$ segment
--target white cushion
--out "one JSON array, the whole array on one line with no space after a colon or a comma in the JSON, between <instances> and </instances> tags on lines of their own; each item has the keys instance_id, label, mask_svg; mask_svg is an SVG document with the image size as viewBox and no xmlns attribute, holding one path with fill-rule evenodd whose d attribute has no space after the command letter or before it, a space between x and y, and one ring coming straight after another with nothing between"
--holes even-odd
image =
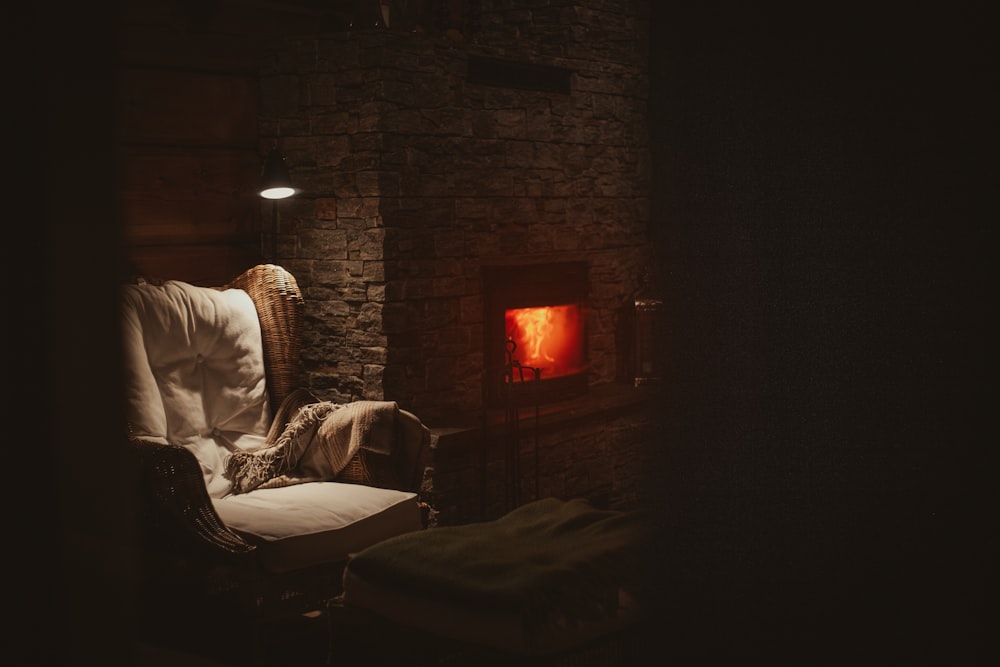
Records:
<instances>
[{"instance_id":1,"label":"white cushion","mask_svg":"<svg viewBox=\"0 0 1000 667\"><path fill-rule=\"evenodd\" d=\"M339 482L311 482L283 487L262 489L212 500L217 512L226 525L247 537L258 546L261 562L272 571L280 572L325 562L339 560L374 543L399 534L422 529L421 513L416 493Z\"/></svg>"},{"instance_id":2,"label":"white cushion","mask_svg":"<svg viewBox=\"0 0 1000 667\"><path fill-rule=\"evenodd\" d=\"M252 449L262 446L272 417L267 394L260 323L252 300L245 291L236 289L218 290L170 280L161 286L146 284L125 286L123 304L123 343L127 416L136 436L158 442L168 442L188 447L198 458L210 497L221 498L230 492L230 482L223 476L226 454L235 448Z\"/></svg>"}]
</instances>

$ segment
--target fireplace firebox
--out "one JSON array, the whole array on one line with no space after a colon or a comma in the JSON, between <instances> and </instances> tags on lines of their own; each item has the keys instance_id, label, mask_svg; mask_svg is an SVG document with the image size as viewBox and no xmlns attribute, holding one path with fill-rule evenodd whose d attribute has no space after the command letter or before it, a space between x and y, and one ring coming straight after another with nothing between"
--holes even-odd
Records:
<instances>
[{"instance_id":1,"label":"fireplace firebox","mask_svg":"<svg viewBox=\"0 0 1000 667\"><path fill-rule=\"evenodd\" d=\"M555 263L488 266L482 268L484 303L484 357L486 361L484 377L484 396L487 407L502 407L513 395L519 404L547 403L583 394L587 388L587 368L586 303L588 280L586 262L559 262ZM518 368L529 372L509 373L510 361Z\"/></svg>"}]
</instances>

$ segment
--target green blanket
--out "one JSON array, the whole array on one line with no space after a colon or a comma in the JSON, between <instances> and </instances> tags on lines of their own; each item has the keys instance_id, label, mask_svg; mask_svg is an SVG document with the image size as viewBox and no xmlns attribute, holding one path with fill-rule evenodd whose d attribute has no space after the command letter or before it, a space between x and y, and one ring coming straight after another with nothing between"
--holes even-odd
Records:
<instances>
[{"instance_id":1,"label":"green blanket","mask_svg":"<svg viewBox=\"0 0 1000 667\"><path fill-rule=\"evenodd\" d=\"M509 611L520 614L528 629L538 629L545 624L611 616L617 611L619 587L634 591L641 585L642 557L650 532L644 517L640 513L597 509L583 499L563 501L551 497L529 503L494 521L450 527L436 527L391 538L359 552L348 563L349 570L372 584L477 610Z\"/></svg>"}]
</instances>

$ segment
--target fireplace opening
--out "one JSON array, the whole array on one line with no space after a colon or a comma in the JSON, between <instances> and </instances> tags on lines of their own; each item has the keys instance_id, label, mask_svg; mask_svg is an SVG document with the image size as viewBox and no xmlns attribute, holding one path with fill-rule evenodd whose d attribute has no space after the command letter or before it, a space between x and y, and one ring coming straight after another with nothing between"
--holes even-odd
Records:
<instances>
[{"instance_id":1,"label":"fireplace opening","mask_svg":"<svg viewBox=\"0 0 1000 667\"><path fill-rule=\"evenodd\" d=\"M587 343L585 323L586 317L587 265L583 262L563 262L558 263L483 267L485 318L485 350L486 368L484 390L487 407L501 407L512 397L520 404L547 403L584 393L587 386ZM511 361L518 369L530 372L509 373Z\"/></svg>"},{"instance_id":2,"label":"fireplace opening","mask_svg":"<svg viewBox=\"0 0 1000 667\"><path fill-rule=\"evenodd\" d=\"M582 373L585 369L584 357L582 309L579 304L562 304L558 305L517 308L505 310L506 339L514 343L515 358L521 365L539 369L540 376L547 379Z\"/></svg>"}]
</instances>

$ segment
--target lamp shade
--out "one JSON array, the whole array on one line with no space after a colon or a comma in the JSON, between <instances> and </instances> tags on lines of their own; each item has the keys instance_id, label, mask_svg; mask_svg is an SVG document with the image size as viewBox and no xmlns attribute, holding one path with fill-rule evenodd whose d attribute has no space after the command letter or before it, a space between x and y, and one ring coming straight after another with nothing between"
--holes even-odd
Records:
<instances>
[{"instance_id":1,"label":"lamp shade","mask_svg":"<svg viewBox=\"0 0 1000 667\"><path fill-rule=\"evenodd\" d=\"M268 156L263 168L261 182L260 196L267 199L282 199L293 195L296 191L292 186L285 158L275 146Z\"/></svg>"}]
</instances>

